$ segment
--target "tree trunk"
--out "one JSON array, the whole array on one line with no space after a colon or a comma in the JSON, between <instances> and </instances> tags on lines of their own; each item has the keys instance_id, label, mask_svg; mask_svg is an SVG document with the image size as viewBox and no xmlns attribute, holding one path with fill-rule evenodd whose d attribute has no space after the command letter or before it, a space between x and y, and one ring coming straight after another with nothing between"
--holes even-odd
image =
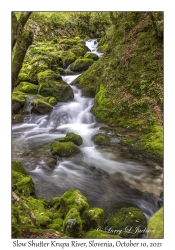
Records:
<instances>
[{"instance_id":1,"label":"tree trunk","mask_svg":"<svg viewBox=\"0 0 175 250\"><path fill-rule=\"evenodd\" d=\"M16 44L14 54L13 52L12 67L12 91L14 88L18 83L18 75L22 66L25 55L28 48L32 43L33 39L33 34L34 33L23 30L20 35L21 36L18 36Z\"/></svg>"},{"instance_id":2,"label":"tree trunk","mask_svg":"<svg viewBox=\"0 0 175 250\"><path fill-rule=\"evenodd\" d=\"M32 44L33 38L33 33L25 30L24 27L28 19L32 12L22 12L18 21L14 12L12 12L12 47L13 51L12 62L12 92L14 88L18 83L18 75L22 66L23 61L27 50L30 45Z\"/></svg>"}]
</instances>

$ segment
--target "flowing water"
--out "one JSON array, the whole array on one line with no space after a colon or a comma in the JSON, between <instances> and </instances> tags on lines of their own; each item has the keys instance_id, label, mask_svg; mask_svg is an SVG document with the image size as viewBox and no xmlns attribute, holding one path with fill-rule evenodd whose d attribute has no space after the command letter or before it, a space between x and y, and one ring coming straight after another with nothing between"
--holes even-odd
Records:
<instances>
[{"instance_id":1,"label":"flowing water","mask_svg":"<svg viewBox=\"0 0 175 250\"><path fill-rule=\"evenodd\" d=\"M40 115L26 116L22 124L13 125L12 130L12 159L20 161L23 163L27 171L32 177L35 184L36 194L37 198L41 196L49 199L56 196L60 196L66 191L71 188L78 189L87 197L91 207L94 206L103 208L107 214L121 205L132 205L141 208L148 217L154 213L158 208L157 200L162 190L162 167L156 162L152 160L148 161L133 160L125 153L121 156L120 138L111 138L111 146L102 146L104 147L95 146L91 139L94 134L102 132L106 133L98 124L94 115L90 112L94 102L93 98L89 98L82 96L81 90L71 84L79 75L62 76L62 79L72 87L74 93L74 97L73 101L62 103L58 103L48 115ZM51 155L50 147L51 143L57 139L65 136L67 132L73 132L83 137L83 143L80 147L81 153L69 158L58 158Z\"/></svg>"}]
</instances>

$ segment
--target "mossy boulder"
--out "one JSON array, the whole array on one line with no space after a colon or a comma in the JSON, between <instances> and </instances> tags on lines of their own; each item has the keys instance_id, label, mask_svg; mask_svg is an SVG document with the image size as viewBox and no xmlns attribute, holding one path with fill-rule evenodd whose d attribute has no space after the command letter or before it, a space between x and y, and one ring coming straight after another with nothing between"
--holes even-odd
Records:
<instances>
[{"instance_id":1,"label":"mossy boulder","mask_svg":"<svg viewBox=\"0 0 175 250\"><path fill-rule=\"evenodd\" d=\"M92 209L88 209L84 211L81 218L82 218L83 222L83 229L87 230L100 228L103 229L104 225L104 213L103 209L99 208L90 208Z\"/></svg>"},{"instance_id":2,"label":"mossy boulder","mask_svg":"<svg viewBox=\"0 0 175 250\"><path fill-rule=\"evenodd\" d=\"M27 176L28 175L24 167L21 162L16 161L12 160L12 170L16 171L22 174Z\"/></svg>"},{"instance_id":3,"label":"mossy boulder","mask_svg":"<svg viewBox=\"0 0 175 250\"><path fill-rule=\"evenodd\" d=\"M108 218L107 223L109 228L112 228L113 232L114 231L120 228L121 232L120 236L123 238L139 238L140 235L142 235L142 231L146 231L145 230L147 227L147 220L145 216L141 210L135 207L125 207L123 208L122 208L115 214L110 215Z\"/></svg>"},{"instance_id":4,"label":"mossy boulder","mask_svg":"<svg viewBox=\"0 0 175 250\"><path fill-rule=\"evenodd\" d=\"M71 49L71 53L72 51L77 57L84 56L86 52L86 50L85 46L74 45Z\"/></svg>"},{"instance_id":5,"label":"mossy boulder","mask_svg":"<svg viewBox=\"0 0 175 250\"><path fill-rule=\"evenodd\" d=\"M34 104L34 109L40 113L41 114L46 114L52 111L53 107L53 106L46 102L40 99L37 99L35 100L33 106Z\"/></svg>"},{"instance_id":6,"label":"mossy boulder","mask_svg":"<svg viewBox=\"0 0 175 250\"><path fill-rule=\"evenodd\" d=\"M97 230L91 230L87 232L86 233L84 237L86 239L96 239L94 238L101 239L110 239L108 238L112 239L117 238L122 238L118 235L112 235L105 232L106 231L95 229Z\"/></svg>"},{"instance_id":7,"label":"mossy boulder","mask_svg":"<svg viewBox=\"0 0 175 250\"><path fill-rule=\"evenodd\" d=\"M12 124L16 124L24 122L23 121L23 116L20 114L16 114L12 116Z\"/></svg>"},{"instance_id":8,"label":"mossy boulder","mask_svg":"<svg viewBox=\"0 0 175 250\"><path fill-rule=\"evenodd\" d=\"M70 65L70 68L72 71L79 72L86 70L94 63L94 60L87 58L83 58L85 59L78 59L73 63Z\"/></svg>"},{"instance_id":9,"label":"mossy boulder","mask_svg":"<svg viewBox=\"0 0 175 250\"><path fill-rule=\"evenodd\" d=\"M70 237L74 237L72 238L76 237L76 238L81 236L82 232L82 222L80 217L80 213L75 208L71 208L67 214L64 220L63 224L64 232Z\"/></svg>"},{"instance_id":10,"label":"mossy boulder","mask_svg":"<svg viewBox=\"0 0 175 250\"><path fill-rule=\"evenodd\" d=\"M52 106L56 105L57 103L57 101L55 97L48 96L50 97L45 97L44 100Z\"/></svg>"},{"instance_id":11,"label":"mossy boulder","mask_svg":"<svg viewBox=\"0 0 175 250\"><path fill-rule=\"evenodd\" d=\"M25 94L23 92L19 91L13 91L12 96L12 114L17 114L24 105L25 103Z\"/></svg>"},{"instance_id":12,"label":"mossy boulder","mask_svg":"<svg viewBox=\"0 0 175 250\"><path fill-rule=\"evenodd\" d=\"M164 238L164 231L163 216L164 216L163 213L163 207L161 207L155 214L151 216L148 222L147 233L147 238L154 238L159 239Z\"/></svg>"},{"instance_id":13,"label":"mossy boulder","mask_svg":"<svg viewBox=\"0 0 175 250\"><path fill-rule=\"evenodd\" d=\"M30 82L30 78L28 74L26 73L20 72L18 76L18 78L19 82L24 81Z\"/></svg>"},{"instance_id":14,"label":"mossy boulder","mask_svg":"<svg viewBox=\"0 0 175 250\"><path fill-rule=\"evenodd\" d=\"M28 66L30 81L33 83L38 84L38 80L37 76L39 72L42 72L48 69L48 65L44 62L37 61L31 65Z\"/></svg>"},{"instance_id":15,"label":"mossy boulder","mask_svg":"<svg viewBox=\"0 0 175 250\"><path fill-rule=\"evenodd\" d=\"M21 82L17 85L16 90L18 90L22 92L30 94L37 94L38 92L38 88L40 88L36 85L29 82Z\"/></svg>"},{"instance_id":16,"label":"mossy boulder","mask_svg":"<svg viewBox=\"0 0 175 250\"><path fill-rule=\"evenodd\" d=\"M92 137L92 141L97 145L109 145L110 143L110 137L107 135L102 133L98 133L100 134L97 134Z\"/></svg>"},{"instance_id":17,"label":"mossy boulder","mask_svg":"<svg viewBox=\"0 0 175 250\"><path fill-rule=\"evenodd\" d=\"M81 145L83 141L81 136L76 134L72 132L68 132L65 137L57 139L60 141L58 142L72 142L76 145L79 146Z\"/></svg>"},{"instance_id":18,"label":"mossy boulder","mask_svg":"<svg viewBox=\"0 0 175 250\"><path fill-rule=\"evenodd\" d=\"M57 155L61 157L68 157L74 155L75 155L81 152L78 146L77 146L72 142L56 142L52 143L51 147L51 151L53 155Z\"/></svg>"},{"instance_id":19,"label":"mossy boulder","mask_svg":"<svg viewBox=\"0 0 175 250\"><path fill-rule=\"evenodd\" d=\"M98 55L97 55L93 53L86 53L84 56L84 58L89 58L95 61L97 61L99 59Z\"/></svg>"},{"instance_id":20,"label":"mossy boulder","mask_svg":"<svg viewBox=\"0 0 175 250\"><path fill-rule=\"evenodd\" d=\"M70 189L61 196L60 201L60 211L64 213L64 217L66 215L71 208L75 208L80 214L85 210L89 208L89 205L86 197L78 190Z\"/></svg>"},{"instance_id":21,"label":"mossy boulder","mask_svg":"<svg viewBox=\"0 0 175 250\"><path fill-rule=\"evenodd\" d=\"M60 54L60 59L61 63L60 66L64 68L65 68L67 67L77 59L77 57L73 52L69 51L62 51Z\"/></svg>"},{"instance_id":22,"label":"mossy boulder","mask_svg":"<svg viewBox=\"0 0 175 250\"><path fill-rule=\"evenodd\" d=\"M34 188L34 184L32 178L29 176L27 176L17 171L13 170L12 171L12 190L16 192L19 195L23 195L27 197L31 195L32 193L33 195L35 191Z\"/></svg>"},{"instance_id":23,"label":"mossy boulder","mask_svg":"<svg viewBox=\"0 0 175 250\"><path fill-rule=\"evenodd\" d=\"M51 80L60 80L62 79L59 72L55 72L49 69L46 70L42 72L39 72L37 75L37 79L39 83Z\"/></svg>"},{"instance_id":24,"label":"mossy boulder","mask_svg":"<svg viewBox=\"0 0 175 250\"><path fill-rule=\"evenodd\" d=\"M56 98L57 101L62 102L68 101L73 99L74 96L73 91L69 85L62 80L59 73L55 73L51 70L47 70L43 72L41 72L37 75L39 84L39 94L45 97L51 96Z\"/></svg>"}]
</instances>

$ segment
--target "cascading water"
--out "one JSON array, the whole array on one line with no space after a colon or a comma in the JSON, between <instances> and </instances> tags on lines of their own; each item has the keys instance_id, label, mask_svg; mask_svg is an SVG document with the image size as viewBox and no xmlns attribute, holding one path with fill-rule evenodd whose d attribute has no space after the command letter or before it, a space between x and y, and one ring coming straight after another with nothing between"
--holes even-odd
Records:
<instances>
[{"instance_id":1,"label":"cascading water","mask_svg":"<svg viewBox=\"0 0 175 250\"><path fill-rule=\"evenodd\" d=\"M91 139L94 134L102 132L98 126L96 119L90 111L93 105L93 99L82 96L81 90L74 86L71 86L74 93L74 100L66 103L58 103L48 115L42 115L25 117L23 124L17 124L12 127L12 159L17 160L22 162L28 172L32 177L35 184L36 196L42 196L48 199L56 196L60 196L66 191L71 188L78 189L87 197L91 206L101 207L108 212L117 207L123 205L133 205L142 209L148 217L158 209L157 198L162 190L162 174L154 175L155 169L161 170L161 166L155 163L150 165L136 161L132 161L127 160L127 156L119 160L117 154L118 144L114 144L110 147L100 148L94 145ZM59 158L51 156L50 145L54 140L65 136L67 132L73 132L82 136L83 142L80 148L82 153L68 158ZM62 79L70 85L79 75L62 76Z\"/></svg>"}]
</instances>

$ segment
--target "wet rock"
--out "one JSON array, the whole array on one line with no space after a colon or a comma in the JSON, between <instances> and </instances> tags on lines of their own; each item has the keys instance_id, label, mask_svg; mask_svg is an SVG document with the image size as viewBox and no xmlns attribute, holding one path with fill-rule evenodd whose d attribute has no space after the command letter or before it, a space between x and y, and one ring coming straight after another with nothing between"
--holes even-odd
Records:
<instances>
[{"instance_id":1,"label":"wet rock","mask_svg":"<svg viewBox=\"0 0 175 250\"><path fill-rule=\"evenodd\" d=\"M24 122L23 121L23 116L21 114L17 114L13 116L12 117L12 124L16 124Z\"/></svg>"},{"instance_id":2,"label":"wet rock","mask_svg":"<svg viewBox=\"0 0 175 250\"><path fill-rule=\"evenodd\" d=\"M72 237L80 237L82 233L82 222L80 217L80 213L74 208L71 208L67 214L65 219L63 223L64 232L69 236Z\"/></svg>"},{"instance_id":3,"label":"wet rock","mask_svg":"<svg viewBox=\"0 0 175 250\"><path fill-rule=\"evenodd\" d=\"M52 143L51 147L51 151L53 155L57 155L61 157L68 157L74 155L75 155L81 152L79 148L80 147L78 147L72 142L55 142L53 143Z\"/></svg>"},{"instance_id":4,"label":"wet rock","mask_svg":"<svg viewBox=\"0 0 175 250\"><path fill-rule=\"evenodd\" d=\"M38 99L34 101L34 109L40 113L41 114L46 114L50 112L51 112L51 111L53 108L53 106L48 103L43 101L44 100Z\"/></svg>"},{"instance_id":5,"label":"wet rock","mask_svg":"<svg viewBox=\"0 0 175 250\"><path fill-rule=\"evenodd\" d=\"M87 58L83 59L78 59L73 63L70 65L71 70L76 72L80 72L88 69L94 62L94 60Z\"/></svg>"},{"instance_id":6,"label":"wet rock","mask_svg":"<svg viewBox=\"0 0 175 250\"><path fill-rule=\"evenodd\" d=\"M88 209L83 212L82 217L83 222L84 220L83 227L84 229L89 230L93 228L95 229L100 228L102 229L104 226L104 213L103 209L99 208L90 208L92 209Z\"/></svg>"},{"instance_id":7,"label":"wet rock","mask_svg":"<svg viewBox=\"0 0 175 250\"><path fill-rule=\"evenodd\" d=\"M97 134L92 137L92 141L97 145L109 145L110 143L110 137L109 136L105 134L100 133L98 134Z\"/></svg>"},{"instance_id":8,"label":"wet rock","mask_svg":"<svg viewBox=\"0 0 175 250\"><path fill-rule=\"evenodd\" d=\"M72 132L68 132L65 137L57 139L60 141L58 142L73 142L75 145L80 146L83 142L82 138L81 136L76 134Z\"/></svg>"}]
</instances>

